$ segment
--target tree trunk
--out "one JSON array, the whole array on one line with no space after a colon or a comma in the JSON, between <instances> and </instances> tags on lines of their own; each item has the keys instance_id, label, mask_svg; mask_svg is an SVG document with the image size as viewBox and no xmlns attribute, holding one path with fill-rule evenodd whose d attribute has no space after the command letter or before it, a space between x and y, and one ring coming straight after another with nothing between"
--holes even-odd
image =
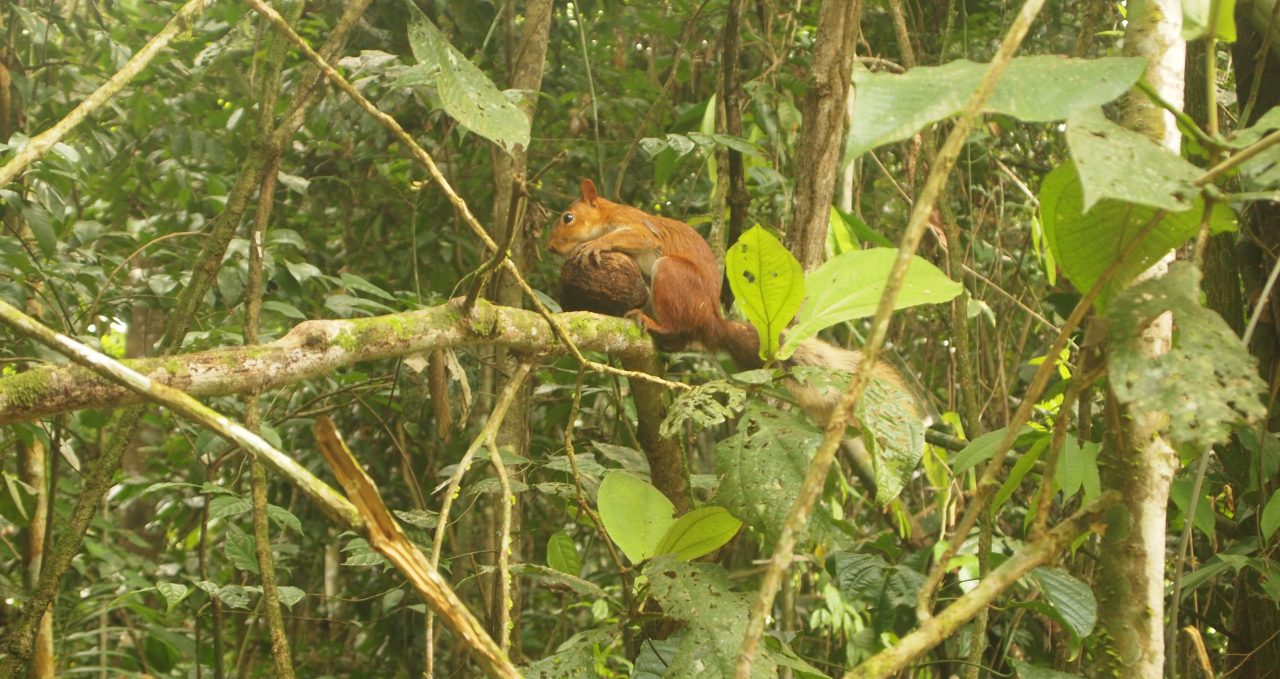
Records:
<instances>
[{"instance_id":1,"label":"tree trunk","mask_svg":"<svg viewBox=\"0 0 1280 679\"><path fill-rule=\"evenodd\" d=\"M824 253L831 206L842 152L845 129L845 109L850 83L861 9L861 0L823 0L815 40L815 55L802 110L803 127L795 159L794 204L784 243L807 271L820 265Z\"/></svg>"},{"instance_id":2,"label":"tree trunk","mask_svg":"<svg viewBox=\"0 0 1280 679\"><path fill-rule=\"evenodd\" d=\"M1121 673L1134 679L1159 679L1164 671L1164 591L1166 516L1170 486L1178 465L1177 454L1159 433L1168 419L1165 412L1122 412L1112 398L1110 438L1102 460L1103 488L1120 490L1125 518L1102 539L1098 573L1098 616L1105 648L1101 649L1098 676ZM1180 107L1184 97L1185 44L1180 36L1182 11L1177 0L1147 0L1129 5L1129 21L1125 38L1125 54L1147 57L1149 63L1145 77L1164 99ZM1132 93L1122 104L1123 124L1143 133L1177 154L1181 138L1172 116L1139 93ZM1144 332L1145 350L1152 356L1167 352L1171 339L1171 318L1166 314L1155 320ZM1139 278L1162 275L1171 255Z\"/></svg>"}]
</instances>

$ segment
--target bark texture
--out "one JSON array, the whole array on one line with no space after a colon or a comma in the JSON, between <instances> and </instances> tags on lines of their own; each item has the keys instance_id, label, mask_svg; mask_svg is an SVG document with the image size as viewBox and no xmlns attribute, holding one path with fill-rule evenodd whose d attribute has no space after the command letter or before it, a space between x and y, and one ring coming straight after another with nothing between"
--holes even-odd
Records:
<instances>
[{"instance_id":1,"label":"bark texture","mask_svg":"<svg viewBox=\"0 0 1280 679\"><path fill-rule=\"evenodd\" d=\"M803 127L795 159L794 204L784 243L807 271L816 268L823 259L830 212L845 133L845 107L849 90L861 9L861 0L823 0L815 40L815 54L802 109Z\"/></svg>"},{"instance_id":2,"label":"bark texture","mask_svg":"<svg viewBox=\"0 0 1280 679\"><path fill-rule=\"evenodd\" d=\"M1164 611L1165 536L1170 485L1179 463L1177 455L1160 433L1168 419L1165 412L1136 412L1123 416L1113 398L1111 438L1102 458L1103 487L1121 492L1122 504L1119 527L1103 538L1098 571L1098 618L1105 647L1099 674L1120 673L1135 679L1159 679L1165 664ZM1180 108L1184 98L1185 44L1181 37L1181 5L1175 0L1143 0L1129 5L1129 22L1125 37L1125 54L1148 58L1146 80L1168 101ZM1136 91L1122 101L1122 124L1141 132L1177 154L1181 138L1172 115ZM1144 333L1145 351L1152 357L1168 351L1173 326L1167 313L1151 324ZM1158 276L1167 268L1168 258L1138 278Z\"/></svg>"}]
</instances>

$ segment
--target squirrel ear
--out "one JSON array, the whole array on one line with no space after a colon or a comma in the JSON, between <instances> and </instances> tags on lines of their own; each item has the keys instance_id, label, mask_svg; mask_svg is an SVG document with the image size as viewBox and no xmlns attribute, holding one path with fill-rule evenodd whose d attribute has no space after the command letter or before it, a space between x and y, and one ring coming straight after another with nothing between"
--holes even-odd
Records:
<instances>
[{"instance_id":1,"label":"squirrel ear","mask_svg":"<svg viewBox=\"0 0 1280 679\"><path fill-rule=\"evenodd\" d=\"M582 200L590 205L594 206L598 197L594 183L591 179L584 179L580 186Z\"/></svg>"}]
</instances>

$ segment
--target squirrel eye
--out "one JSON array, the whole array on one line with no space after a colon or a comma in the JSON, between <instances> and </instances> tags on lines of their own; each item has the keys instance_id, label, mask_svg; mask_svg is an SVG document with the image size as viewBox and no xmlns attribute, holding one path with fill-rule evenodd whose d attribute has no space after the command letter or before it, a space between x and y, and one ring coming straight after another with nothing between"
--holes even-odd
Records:
<instances>
[{"instance_id":1,"label":"squirrel eye","mask_svg":"<svg viewBox=\"0 0 1280 679\"><path fill-rule=\"evenodd\" d=\"M562 221L566 224L572 223L574 219L574 214L566 212L563 216Z\"/></svg>"}]
</instances>

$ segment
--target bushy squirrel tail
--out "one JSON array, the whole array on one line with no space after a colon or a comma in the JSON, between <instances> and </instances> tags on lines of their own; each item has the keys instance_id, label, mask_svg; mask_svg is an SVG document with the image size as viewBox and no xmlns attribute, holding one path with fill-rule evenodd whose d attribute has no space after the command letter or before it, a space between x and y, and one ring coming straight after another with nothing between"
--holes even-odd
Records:
<instances>
[{"instance_id":1,"label":"bushy squirrel tail","mask_svg":"<svg viewBox=\"0 0 1280 679\"><path fill-rule=\"evenodd\" d=\"M763 367L763 362L759 355L759 336L754 327L741 321L723 319L715 336L704 338L704 343L711 349L721 349L729 353L740 370L747 370ZM838 347L817 338L802 341L791 357L784 362L785 367L814 367L854 372L863 359L861 352ZM786 385L801 407L817 421L823 423L828 422L842 395L841 390L831 385L815 385L796 379L786 379ZM888 363L878 361L873 370L873 377L909 395L914 393L897 370ZM920 415L920 405L913 403L913 408Z\"/></svg>"}]
</instances>

